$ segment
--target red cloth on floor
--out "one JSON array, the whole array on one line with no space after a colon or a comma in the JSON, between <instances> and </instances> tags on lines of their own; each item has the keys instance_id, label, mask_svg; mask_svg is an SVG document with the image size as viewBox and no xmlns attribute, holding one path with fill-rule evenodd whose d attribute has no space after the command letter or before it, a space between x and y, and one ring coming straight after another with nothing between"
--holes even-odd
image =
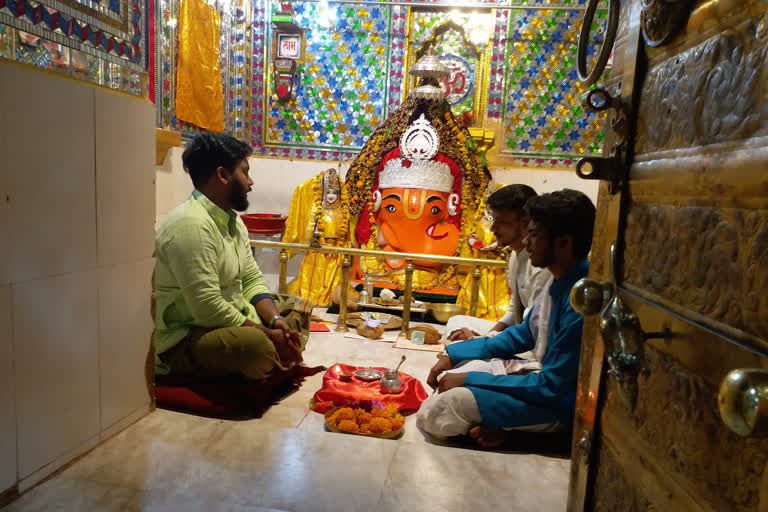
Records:
<instances>
[{"instance_id":1,"label":"red cloth on floor","mask_svg":"<svg viewBox=\"0 0 768 512\"><path fill-rule=\"evenodd\" d=\"M249 380L240 376L234 376L211 379L179 375L156 375L155 396L158 407L183 411L205 416L218 417L230 417L240 415L259 417L270 407L303 382L304 378L316 374L326 368L322 366L314 367L297 366L288 372L279 372L262 381Z\"/></svg>"},{"instance_id":2,"label":"red cloth on floor","mask_svg":"<svg viewBox=\"0 0 768 512\"><path fill-rule=\"evenodd\" d=\"M328 325L317 323L311 323L310 326L310 332L331 332L331 330Z\"/></svg>"},{"instance_id":3,"label":"red cloth on floor","mask_svg":"<svg viewBox=\"0 0 768 512\"><path fill-rule=\"evenodd\" d=\"M428 395L420 381L413 377L401 372L397 372L402 382L402 390L396 394L382 394L379 389L380 385L379 381L366 382L354 377L348 382L341 381L337 373L338 371L353 372L366 367L358 367L341 364L335 364L323 375L323 387L314 394L312 409L323 414L334 407L348 405L357 405L360 401L377 400L385 404L390 403L396 404L400 411L417 410ZM374 368L383 372L386 368Z\"/></svg>"}]
</instances>

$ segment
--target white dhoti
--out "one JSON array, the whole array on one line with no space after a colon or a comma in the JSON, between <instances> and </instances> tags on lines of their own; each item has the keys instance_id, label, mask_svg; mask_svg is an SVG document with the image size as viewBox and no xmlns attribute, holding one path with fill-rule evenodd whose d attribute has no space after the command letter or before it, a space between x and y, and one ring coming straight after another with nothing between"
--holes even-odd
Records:
<instances>
[{"instance_id":1,"label":"white dhoti","mask_svg":"<svg viewBox=\"0 0 768 512\"><path fill-rule=\"evenodd\" d=\"M434 438L441 440L460 435L466 435L472 427L480 424L482 420L475 398L471 391L464 387L458 387L439 394L434 394L421 404L417 417L417 424L421 429Z\"/></svg>"},{"instance_id":2,"label":"white dhoti","mask_svg":"<svg viewBox=\"0 0 768 512\"><path fill-rule=\"evenodd\" d=\"M482 424L482 417L472 391L465 387L457 387L442 393L431 395L421 406L417 415L417 425L425 432L435 439L442 440L461 435L467 435L472 428ZM562 426L560 422L549 423L508 428L503 430L514 431L537 432L556 432L561 430Z\"/></svg>"}]
</instances>

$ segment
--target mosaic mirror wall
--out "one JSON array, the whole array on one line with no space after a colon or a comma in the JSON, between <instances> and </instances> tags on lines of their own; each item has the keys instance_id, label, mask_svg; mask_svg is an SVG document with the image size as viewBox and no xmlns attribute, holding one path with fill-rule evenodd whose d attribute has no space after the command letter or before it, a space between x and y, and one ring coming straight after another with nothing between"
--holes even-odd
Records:
<instances>
[{"instance_id":1,"label":"mosaic mirror wall","mask_svg":"<svg viewBox=\"0 0 768 512\"><path fill-rule=\"evenodd\" d=\"M510 166L570 167L581 155L601 153L603 137L600 117L584 112L580 104L585 91L578 82L575 67L576 47L585 0L564 0L559 3L529 2L530 9L478 9L470 11L427 4L423 7L321 2L293 2L294 21L302 30L302 54L297 64L292 97L286 101L277 99L273 59L277 48L273 20L281 6L265 0L234 0L215 4L221 13L221 61L226 131L253 144L256 154L265 156L327 160L351 160L378 124L397 108L412 86L406 71L428 42L453 74L443 83L455 114L472 126L500 126L499 153ZM159 126L190 134L197 129L176 118L174 108L177 25L180 0L158 0L156 12L157 40L156 92ZM598 12L588 53L593 58L602 39L605 10Z\"/></svg>"}]
</instances>

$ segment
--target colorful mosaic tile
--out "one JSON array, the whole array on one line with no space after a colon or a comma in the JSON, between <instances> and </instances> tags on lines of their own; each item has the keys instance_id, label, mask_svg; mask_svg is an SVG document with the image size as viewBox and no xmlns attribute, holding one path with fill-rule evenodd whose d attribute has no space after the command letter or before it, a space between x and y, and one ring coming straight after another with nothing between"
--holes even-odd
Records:
<instances>
[{"instance_id":1,"label":"colorful mosaic tile","mask_svg":"<svg viewBox=\"0 0 768 512\"><path fill-rule=\"evenodd\" d=\"M43 3L26 0L0 0L0 23L4 24L91 55L119 64L123 61L124 67L140 71L146 68L145 34L144 33L146 4L145 0L129 0L122 12L115 13L110 9L105 10L119 16L117 20L102 17L94 7L100 7L95 3L88 6L64 0L47 0Z\"/></svg>"},{"instance_id":2,"label":"colorful mosaic tile","mask_svg":"<svg viewBox=\"0 0 768 512\"><path fill-rule=\"evenodd\" d=\"M327 160L351 160L377 125L401 104L406 90L408 52L431 33L414 21L409 33L409 7L303 2L292 2L298 24L305 29L306 53L295 78L293 99L282 103L275 98L271 70L273 35L270 21L275 3L264 0L234 0L222 19L222 61L227 131L240 138L250 139L257 156ZM579 26L585 0L562 0L559 6L574 6L567 10L516 9L491 11L489 22L490 48L486 69L487 106L480 114L499 121L504 129L504 140L497 142L510 165L541 167L571 166L579 155L600 152L602 145L601 119L581 111L580 102L584 92L577 81L574 63ZM176 120L174 110L177 0L157 0L157 74L158 124L190 135L198 129ZM469 84L457 100L457 112L475 107L472 93L478 82L476 62L458 52L459 40L446 38L437 51L456 67L465 66ZM602 35L604 12L599 12L590 52L593 56ZM531 6L558 5L546 0L532 0ZM445 17L425 16L435 26Z\"/></svg>"},{"instance_id":3,"label":"colorful mosaic tile","mask_svg":"<svg viewBox=\"0 0 768 512\"><path fill-rule=\"evenodd\" d=\"M495 13L493 32L491 36L491 56L489 72L489 79L486 115L489 118L500 118L504 93L504 83L506 67L506 43L508 23L510 10L497 10Z\"/></svg>"},{"instance_id":4,"label":"colorful mosaic tile","mask_svg":"<svg viewBox=\"0 0 768 512\"><path fill-rule=\"evenodd\" d=\"M326 149L359 150L376 127L386 118L388 65L382 68L381 62L389 63L391 8L367 4L332 4L322 13L323 6L315 2L293 3L296 22L306 30L303 63L298 66L294 81L293 98L288 101L279 101L273 93L273 76L268 72L269 88L266 94L266 131L263 143L274 146L298 146L303 148ZM270 54L272 38L267 41Z\"/></svg>"},{"instance_id":5,"label":"colorful mosaic tile","mask_svg":"<svg viewBox=\"0 0 768 512\"><path fill-rule=\"evenodd\" d=\"M581 103L585 90L579 81L575 64L578 38L583 14L582 10L537 10L517 9L509 16L506 69L502 110L504 134L502 153L532 157L568 157L601 152L603 139L602 124L605 114L594 115L583 110ZM588 49L588 56L593 58L602 39L605 11L600 11L593 27L593 39Z\"/></svg>"},{"instance_id":6,"label":"colorful mosaic tile","mask_svg":"<svg viewBox=\"0 0 768 512\"><path fill-rule=\"evenodd\" d=\"M5 25L0 24L0 57L8 59L13 59L13 47L12 38L13 28Z\"/></svg>"},{"instance_id":7,"label":"colorful mosaic tile","mask_svg":"<svg viewBox=\"0 0 768 512\"><path fill-rule=\"evenodd\" d=\"M138 96L142 96L141 81L141 73L128 69L124 65L112 63L96 55L87 54L50 40L6 25L0 25L0 56L25 64L62 74L80 80L104 86Z\"/></svg>"},{"instance_id":8,"label":"colorful mosaic tile","mask_svg":"<svg viewBox=\"0 0 768 512\"><path fill-rule=\"evenodd\" d=\"M8 59L65 74L73 78L108 87L138 96L142 96L141 76L147 66L146 35L146 0L45 0L41 3L30 0L0 0L0 56Z\"/></svg>"},{"instance_id":9,"label":"colorful mosaic tile","mask_svg":"<svg viewBox=\"0 0 768 512\"><path fill-rule=\"evenodd\" d=\"M220 61L224 100L225 125L227 132L244 140L248 138L246 124L248 103L247 98L250 56L251 18L247 0L234 0L225 5L225 10L221 12ZM200 129L175 117L175 103L178 26L180 0L158 0L156 4L156 25L158 29L156 43L156 74L157 122L158 126L180 132L184 135L197 133Z\"/></svg>"},{"instance_id":10,"label":"colorful mosaic tile","mask_svg":"<svg viewBox=\"0 0 768 512\"><path fill-rule=\"evenodd\" d=\"M264 128L264 53L266 49L266 0L253 0L253 16L251 78L251 143L257 153L262 153L266 149L263 142Z\"/></svg>"},{"instance_id":11,"label":"colorful mosaic tile","mask_svg":"<svg viewBox=\"0 0 768 512\"><path fill-rule=\"evenodd\" d=\"M493 14L489 13L419 12L413 14L413 21L410 62L416 60L416 53L431 41L436 54L442 63L451 70L451 76L441 82L454 115L458 115L464 112L473 112L478 103L482 103L487 80L484 59ZM450 26L452 22L465 30L459 31L454 29L442 30Z\"/></svg>"},{"instance_id":12,"label":"colorful mosaic tile","mask_svg":"<svg viewBox=\"0 0 768 512\"><path fill-rule=\"evenodd\" d=\"M390 58L389 62L391 71L388 75L388 112L392 112L398 108L403 100L403 88L405 76L404 73L405 51L407 34L406 33L407 28L408 8L401 6L392 7L392 18L390 48Z\"/></svg>"}]
</instances>

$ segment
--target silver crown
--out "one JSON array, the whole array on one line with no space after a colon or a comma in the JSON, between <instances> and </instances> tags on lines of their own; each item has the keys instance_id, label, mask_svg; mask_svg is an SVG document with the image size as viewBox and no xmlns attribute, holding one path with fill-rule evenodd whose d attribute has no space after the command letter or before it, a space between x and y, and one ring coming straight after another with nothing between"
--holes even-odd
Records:
<instances>
[{"instance_id":1,"label":"silver crown","mask_svg":"<svg viewBox=\"0 0 768 512\"><path fill-rule=\"evenodd\" d=\"M401 137L400 142L401 155L412 162L410 167L403 167L403 159L393 159L387 162L379 176L379 188L409 188L433 190L443 192L451 192L453 187L454 179L447 164L431 160L437 155L439 147L439 135L423 114L415 122L411 124Z\"/></svg>"}]
</instances>

